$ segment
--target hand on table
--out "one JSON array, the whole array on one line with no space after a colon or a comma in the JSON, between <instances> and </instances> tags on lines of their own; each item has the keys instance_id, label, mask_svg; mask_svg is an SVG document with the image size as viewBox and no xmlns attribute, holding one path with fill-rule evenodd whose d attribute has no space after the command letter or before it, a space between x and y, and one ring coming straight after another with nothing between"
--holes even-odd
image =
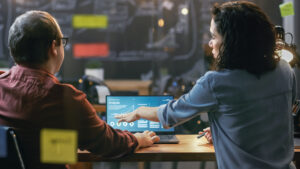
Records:
<instances>
[{"instance_id":1,"label":"hand on table","mask_svg":"<svg viewBox=\"0 0 300 169\"><path fill-rule=\"evenodd\" d=\"M152 131L148 131L148 130L141 133L136 133L133 135L137 138L138 142L138 147L135 149L138 150L139 148L148 147L159 141L160 139L156 134L156 133Z\"/></svg>"}]
</instances>

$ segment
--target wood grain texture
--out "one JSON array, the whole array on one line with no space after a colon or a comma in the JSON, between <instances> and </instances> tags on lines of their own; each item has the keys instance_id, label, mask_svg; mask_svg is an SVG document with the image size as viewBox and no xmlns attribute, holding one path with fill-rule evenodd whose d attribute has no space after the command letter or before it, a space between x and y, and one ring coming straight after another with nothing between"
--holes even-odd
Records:
<instances>
[{"instance_id":1,"label":"wood grain texture","mask_svg":"<svg viewBox=\"0 0 300 169\"><path fill-rule=\"evenodd\" d=\"M208 143L204 137L197 139L197 135L176 135L181 142L178 144L155 144L152 146L147 148L143 148L139 150L133 154L119 159L106 159L99 156L94 155L87 151L78 151L78 160L82 162L110 161L128 162L137 161L142 161L146 162L155 161L215 161L216 159L213 145ZM300 148L294 148L295 155L294 156L294 160L296 164L300 164Z\"/></svg>"},{"instance_id":2,"label":"wood grain texture","mask_svg":"<svg viewBox=\"0 0 300 169\"><path fill-rule=\"evenodd\" d=\"M141 149L131 155L118 159L110 160L112 159L106 159L92 154L87 151L78 151L78 157L79 161L215 161L214 149L213 145L207 142L204 137L197 139L197 135L176 135L180 141L179 144L155 144L150 147Z\"/></svg>"}]
</instances>

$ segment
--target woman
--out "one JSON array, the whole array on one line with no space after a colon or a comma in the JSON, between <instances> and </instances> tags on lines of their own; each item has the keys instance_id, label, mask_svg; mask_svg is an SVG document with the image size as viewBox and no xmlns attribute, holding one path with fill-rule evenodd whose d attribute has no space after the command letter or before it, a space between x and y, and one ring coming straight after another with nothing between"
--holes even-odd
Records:
<instances>
[{"instance_id":1,"label":"woman","mask_svg":"<svg viewBox=\"0 0 300 169\"><path fill-rule=\"evenodd\" d=\"M220 6L216 4L212 9L212 17L210 31L212 35L212 39L209 43L216 62L217 70L208 72L202 77L197 82L190 92L175 100L159 107L141 107L128 114L116 116L121 121L131 122L142 118L154 121L160 121L166 128L178 125L198 115L202 112L208 112L217 161L218 169L285 169L293 167L291 164L293 157L293 133L291 107L295 99L296 87L295 77L288 63L281 60L275 55L275 37L274 28L268 18L259 7L252 3L243 1L225 3ZM210 137L209 129L206 137Z\"/></svg>"}]
</instances>

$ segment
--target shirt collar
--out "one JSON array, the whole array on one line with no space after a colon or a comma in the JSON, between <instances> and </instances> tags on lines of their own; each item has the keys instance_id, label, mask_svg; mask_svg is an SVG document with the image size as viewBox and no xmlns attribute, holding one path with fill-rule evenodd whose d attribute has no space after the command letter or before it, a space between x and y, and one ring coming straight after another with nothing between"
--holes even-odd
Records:
<instances>
[{"instance_id":1,"label":"shirt collar","mask_svg":"<svg viewBox=\"0 0 300 169\"><path fill-rule=\"evenodd\" d=\"M55 82L59 83L59 81L54 75L47 71L39 68L33 68L21 65L18 65L18 64L14 66L10 69L13 70L16 72L22 72L22 73L31 75L34 74L38 74L43 76L47 76L54 80Z\"/></svg>"}]
</instances>

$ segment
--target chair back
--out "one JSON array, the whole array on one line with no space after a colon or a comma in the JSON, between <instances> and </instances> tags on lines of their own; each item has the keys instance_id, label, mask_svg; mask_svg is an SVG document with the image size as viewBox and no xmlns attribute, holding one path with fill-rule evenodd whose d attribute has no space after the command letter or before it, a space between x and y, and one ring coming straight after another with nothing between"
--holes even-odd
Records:
<instances>
[{"instance_id":1,"label":"chair back","mask_svg":"<svg viewBox=\"0 0 300 169\"><path fill-rule=\"evenodd\" d=\"M0 126L0 168L8 168L25 169L25 167L23 159L19 146L15 132L12 128L5 126Z\"/></svg>"}]
</instances>

